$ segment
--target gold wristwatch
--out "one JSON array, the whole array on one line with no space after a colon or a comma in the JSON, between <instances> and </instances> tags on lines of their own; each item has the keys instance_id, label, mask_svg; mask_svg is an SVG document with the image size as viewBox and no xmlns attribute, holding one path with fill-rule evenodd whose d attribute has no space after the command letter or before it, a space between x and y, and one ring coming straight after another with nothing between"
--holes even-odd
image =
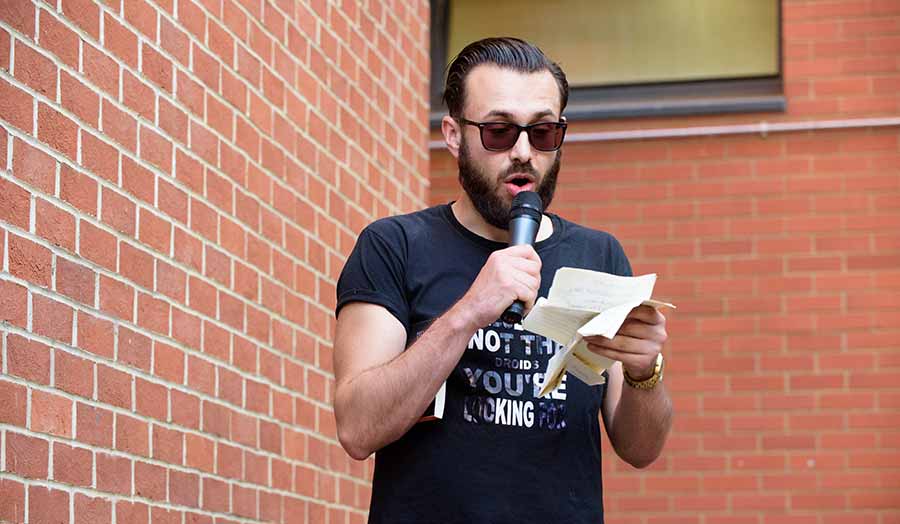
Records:
<instances>
[{"instance_id":1,"label":"gold wristwatch","mask_svg":"<svg viewBox=\"0 0 900 524\"><path fill-rule=\"evenodd\" d=\"M663 379L664 365L664 360L662 355L660 352L657 357L653 373L649 378L642 380L636 380L629 376L628 372L623 368L625 382L630 386L637 389L646 390L651 390Z\"/></svg>"}]
</instances>

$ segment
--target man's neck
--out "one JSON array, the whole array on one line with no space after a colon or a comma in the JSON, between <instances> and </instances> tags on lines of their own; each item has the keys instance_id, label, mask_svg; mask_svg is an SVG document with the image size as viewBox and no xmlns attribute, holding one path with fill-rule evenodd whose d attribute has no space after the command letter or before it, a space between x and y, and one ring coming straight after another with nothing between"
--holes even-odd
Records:
<instances>
[{"instance_id":1,"label":"man's neck","mask_svg":"<svg viewBox=\"0 0 900 524\"><path fill-rule=\"evenodd\" d=\"M451 208L457 220L466 228L477 235L490 240L505 243L509 243L509 230L498 228L488 223L484 219L474 206L467 194L463 193L452 205ZM549 237L553 232L553 227L552 222L547 215L542 215L541 225L537 235L536 242L541 241Z\"/></svg>"}]
</instances>

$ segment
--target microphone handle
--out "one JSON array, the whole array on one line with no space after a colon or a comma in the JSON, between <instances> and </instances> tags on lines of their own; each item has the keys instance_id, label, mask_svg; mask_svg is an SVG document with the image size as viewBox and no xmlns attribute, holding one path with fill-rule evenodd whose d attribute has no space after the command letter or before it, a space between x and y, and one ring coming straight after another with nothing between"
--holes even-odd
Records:
<instances>
[{"instance_id":1,"label":"microphone handle","mask_svg":"<svg viewBox=\"0 0 900 524\"><path fill-rule=\"evenodd\" d=\"M510 246L527 244L533 246L540 223L527 215L523 215L512 220L510 231L511 240ZM504 311L500 318L504 323L515 324L521 322L526 307L522 301L517 299Z\"/></svg>"}]
</instances>

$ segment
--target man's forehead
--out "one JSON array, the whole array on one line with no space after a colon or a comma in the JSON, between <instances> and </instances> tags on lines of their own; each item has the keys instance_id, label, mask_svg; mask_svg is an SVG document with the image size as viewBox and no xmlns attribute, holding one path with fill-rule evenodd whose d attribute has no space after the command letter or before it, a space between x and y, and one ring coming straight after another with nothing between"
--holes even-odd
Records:
<instances>
[{"instance_id":1,"label":"man's forehead","mask_svg":"<svg viewBox=\"0 0 900 524\"><path fill-rule=\"evenodd\" d=\"M528 120L550 114L559 118L561 100L558 84L550 71L546 70L530 73L517 71L507 68L502 68L493 64L482 64L472 69L466 78L465 104L464 113L467 118L481 118L491 115L509 115L518 120Z\"/></svg>"}]
</instances>

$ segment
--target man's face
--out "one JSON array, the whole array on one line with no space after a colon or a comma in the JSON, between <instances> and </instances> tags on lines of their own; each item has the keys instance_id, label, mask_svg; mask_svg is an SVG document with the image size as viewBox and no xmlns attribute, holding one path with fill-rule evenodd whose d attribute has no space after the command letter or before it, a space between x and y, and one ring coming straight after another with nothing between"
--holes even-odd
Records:
<instances>
[{"instance_id":1,"label":"man's face","mask_svg":"<svg viewBox=\"0 0 900 524\"><path fill-rule=\"evenodd\" d=\"M479 127L461 124L461 133L458 160L460 182L476 209L490 225L503 229L507 228L512 200L518 192L529 190L539 193L546 211L552 201L561 160L561 150L548 152L539 151L531 146L526 132L521 133L513 147L505 151L488 151L482 145ZM549 71L534 73L521 73L491 65L480 65L473 69L466 79L466 100L462 117L475 122L509 122L525 125L541 122L555 122L560 120L560 97L557 83Z\"/></svg>"}]
</instances>

